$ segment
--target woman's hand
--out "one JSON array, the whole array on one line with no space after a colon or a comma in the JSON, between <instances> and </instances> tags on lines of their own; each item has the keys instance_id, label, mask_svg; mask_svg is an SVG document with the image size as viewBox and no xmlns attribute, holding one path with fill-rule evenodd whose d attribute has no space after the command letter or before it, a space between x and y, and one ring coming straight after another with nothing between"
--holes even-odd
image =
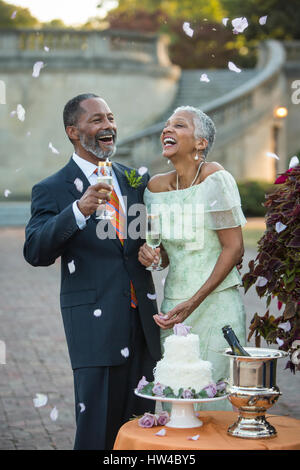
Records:
<instances>
[{"instance_id":1,"label":"woman's hand","mask_svg":"<svg viewBox=\"0 0 300 470\"><path fill-rule=\"evenodd\" d=\"M148 267L152 264L158 264L160 260L160 248L157 248L153 249L145 243L140 247L138 255L138 259L143 266Z\"/></svg>"},{"instance_id":2,"label":"woman's hand","mask_svg":"<svg viewBox=\"0 0 300 470\"><path fill-rule=\"evenodd\" d=\"M155 315L153 316L154 320L159 327L165 330L174 327L175 324L179 323L183 323L194 310L193 303L189 300L183 302L179 304L171 310L165 315L161 314Z\"/></svg>"}]
</instances>

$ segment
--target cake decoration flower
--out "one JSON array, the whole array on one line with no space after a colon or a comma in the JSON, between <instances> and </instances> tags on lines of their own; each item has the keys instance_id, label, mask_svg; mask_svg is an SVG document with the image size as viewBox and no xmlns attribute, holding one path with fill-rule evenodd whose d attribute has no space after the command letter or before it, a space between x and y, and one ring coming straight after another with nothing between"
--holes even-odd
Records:
<instances>
[{"instance_id":1,"label":"cake decoration flower","mask_svg":"<svg viewBox=\"0 0 300 470\"><path fill-rule=\"evenodd\" d=\"M177 324L175 324L173 328L174 334L178 336L186 336L189 334L192 327L184 325L185 324L179 323Z\"/></svg>"},{"instance_id":2,"label":"cake decoration flower","mask_svg":"<svg viewBox=\"0 0 300 470\"><path fill-rule=\"evenodd\" d=\"M137 392L140 392L144 387L145 386L149 383L146 379L144 375L140 380L137 386Z\"/></svg>"},{"instance_id":3,"label":"cake decoration flower","mask_svg":"<svg viewBox=\"0 0 300 470\"><path fill-rule=\"evenodd\" d=\"M155 414L153 414L146 412L138 421L138 425L145 428L149 428L157 425L157 418Z\"/></svg>"},{"instance_id":4,"label":"cake decoration flower","mask_svg":"<svg viewBox=\"0 0 300 470\"><path fill-rule=\"evenodd\" d=\"M184 389L181 395L181 398L185 399L189 399L193 398L193 393L190 389L186 389L185 391Z\"/></svg>"},{"instance_id":5,"label":"cake decoration flower","mask_svg":"<svg viewBox=\"0 0 300 470\"><path fill-rule=\"evenodd\" d=\"M156 383L153 388L152 390L153 394L159 396L163 397L164 395L163 391L164 393L165 386L159 383Z\"/></svg>"},{"instance_id":6,"label":"cake decoration flower","mask_svg":"<svg viewBox=\"0 0 300 470\"><path fill-rule=\"evenodd\" d=\"M160 412L157 418L157 424L162 426L166 425L166 423L170 421L169 413L167 411L164 411Z\"/></svg>"},{"instance_id":7,"label":"cake decoration flower","mask_svg":"<svg viewBox=\"0 0 300 470\"><path fill-rule=\"evenodd\" d=\"M217 392L217 388L215 383L212 383L207 386L203 388L206 392L209 398L211 398L215 397L215 396Z\"/></svg>"}]
</instances>

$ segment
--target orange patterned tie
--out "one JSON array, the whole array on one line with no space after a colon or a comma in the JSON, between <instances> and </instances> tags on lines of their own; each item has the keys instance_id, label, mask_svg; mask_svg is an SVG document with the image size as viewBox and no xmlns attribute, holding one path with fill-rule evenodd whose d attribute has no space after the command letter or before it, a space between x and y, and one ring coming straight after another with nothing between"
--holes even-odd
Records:
<instances>
[{"instance_id":1,"label":"orange patterned tie","mask_svg":"<svg viewBox=\"0 0 300 470\"><path fill-rule=\"evenodd\" d=\"M124 212L114 188L113 188L110 199L111 200L105 204L111 207L113 209L114 215L113 219L110 220L123 247L124 243L125 226L126 218ZM136 308L138 303L134 287L133 286L132 281L130 281L131 297L131 307ZM93 172L98 175L98 168ZM103 168L101 168L101 172L104 174Z\"/></svg>"}]
</instances>

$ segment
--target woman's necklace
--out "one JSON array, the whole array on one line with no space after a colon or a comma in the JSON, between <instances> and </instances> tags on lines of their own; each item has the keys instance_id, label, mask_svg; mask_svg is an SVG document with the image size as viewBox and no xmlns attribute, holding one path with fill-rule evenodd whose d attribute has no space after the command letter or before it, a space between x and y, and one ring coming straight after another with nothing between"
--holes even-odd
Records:
<instances>
[{"instance_id":1,"label":"woman's necklace","mask_svg":"<svg viewBox=\"0 0 300 470\"><path fill-rule=\"evenodd\" d=\"M199 165L196 175L189 187L193 186L193 185L196 181L199 175L201 168L204 163L204 161L202 161ZM177 172L176 185L176 189L178 192L179 188L179 181L178 174Z\"/></svg>"}]
</instances>

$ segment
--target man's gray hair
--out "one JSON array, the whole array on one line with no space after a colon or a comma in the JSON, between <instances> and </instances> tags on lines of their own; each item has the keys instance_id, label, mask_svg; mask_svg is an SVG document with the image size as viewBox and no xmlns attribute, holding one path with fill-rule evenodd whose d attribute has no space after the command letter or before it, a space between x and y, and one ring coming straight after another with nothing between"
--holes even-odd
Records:
<instances>
[{"instance_id":1,"label":"man's gray hair","mask_svg":"<svg viewBox=\"0 0 300 470\"><path fill-rule=\"evenodd\" d=\"M207 147L203 151L203 156L205 160L213 145L215 139L216 129L214 124L211 118L199 109L192 106L180 106L175 109L173 113L174 114L179 111L185 111L189 112L193 115L193 119L195 130L194 135L196 139L200 138L202 137L206 139L208 143Z\"/></svg>"}]
</instances>

